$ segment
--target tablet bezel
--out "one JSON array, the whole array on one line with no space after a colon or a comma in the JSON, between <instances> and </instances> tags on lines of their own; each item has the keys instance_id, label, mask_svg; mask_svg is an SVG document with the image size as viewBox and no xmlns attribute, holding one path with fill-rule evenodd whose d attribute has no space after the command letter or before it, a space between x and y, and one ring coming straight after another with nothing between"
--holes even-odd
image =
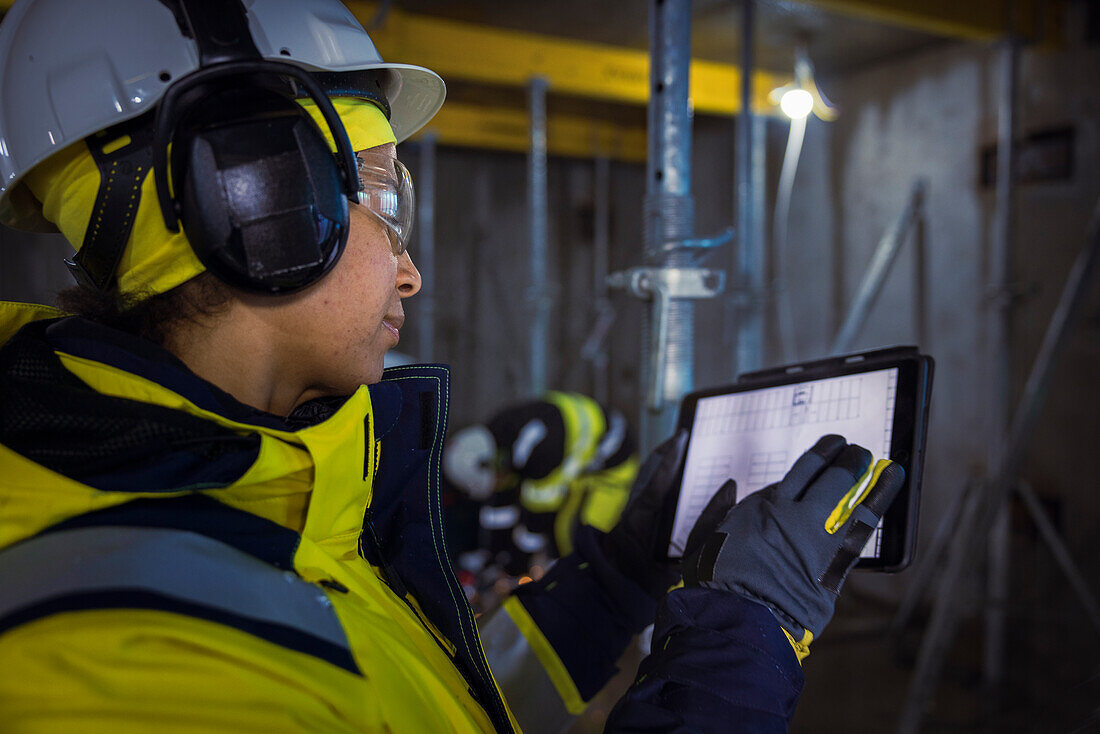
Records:
<instances>
[{"instance_id":1,"label":"tablet bezel","mask_svg":"<svg viewBox=\"0 0 1100 734\"><path fill-rule=\"evenodd\" d=\"M932 359L911 347L896 347L862 354L848 355L742 375L736 384L705 389L688 394L682 401L677 426L689 432L689 447L696 408L699 399L849 375L898 368L898 378L889 458L902 466L906 472L906 483L885 515L880 555L874 558L860 558L857 568L891 573L901 571L911 563L915 544L931 383L934 364ZM675 515L678 506L684 470L682 465L676 478L677 489L670 500L662 532L665 559L675 561L680 559L668 555Z\"/></svg>"}]
</instances>

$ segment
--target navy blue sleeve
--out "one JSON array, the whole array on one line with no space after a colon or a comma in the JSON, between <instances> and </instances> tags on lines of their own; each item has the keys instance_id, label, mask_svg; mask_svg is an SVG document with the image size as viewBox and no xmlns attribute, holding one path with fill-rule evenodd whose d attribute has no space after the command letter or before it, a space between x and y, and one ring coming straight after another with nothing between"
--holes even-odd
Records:
<instances>
[{"instance_id":1,"label":"navy blue sleeve","mask_svg":"<svg viewBox=\"0 0 1100 734\"><path fill-rule=\"evenodd\" d=\"M580 526L575 535L575 552L558 560L547 574L537 582L524 584L516 590L515 595L560 659L584 701L590 700L618 670L615 664L633 637L654 620L657 603L632 581L618 573L605 559L598 540L600 533L589 526Z\"/></svg>"},{"instance_id":2,"label":"navy blue sleeve","mask_svg":"<svg viewBox=\"0 0 1100 734\"><path fill-rule=\"evenodd\" d=\"M803 685L802 669L776 619L766 607L730 592L701 588L677 589L667 596L657 613L652 654L643 661L634 684L614 708L606 724L605 732L786 732Z\"/></svg>"}]
</instances>

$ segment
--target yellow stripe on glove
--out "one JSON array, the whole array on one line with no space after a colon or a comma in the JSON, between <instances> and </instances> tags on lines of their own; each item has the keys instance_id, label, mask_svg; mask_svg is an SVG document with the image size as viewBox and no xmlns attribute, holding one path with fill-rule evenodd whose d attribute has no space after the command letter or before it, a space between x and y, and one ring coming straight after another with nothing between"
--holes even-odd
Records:
<instances>
[{"instance_id":1,"label":"yellow stripe on glove","mask_svg":"<svg viewBox=\"0 0 1100 734\"><path fill-rule=\"evenodd\" d=\"M866 497L877 482L883 470L893 462L883 459L878 461L864 473L853 487L843 497L830 514L825 523L825 528L828 533L834 534L841 528L851 515L854 510Z\"/></svg>"}]
</instances>

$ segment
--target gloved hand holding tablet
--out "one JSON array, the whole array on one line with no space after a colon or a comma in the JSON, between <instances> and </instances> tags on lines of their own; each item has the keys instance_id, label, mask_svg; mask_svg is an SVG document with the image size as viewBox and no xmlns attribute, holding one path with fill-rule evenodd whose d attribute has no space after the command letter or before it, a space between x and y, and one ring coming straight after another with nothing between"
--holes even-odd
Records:
<instances>
[{"instance_id":1,"label":"gloved hand holding tablet","mask_svg":"<svg viewBox=\"0 0 1100 734\"><path fill-rule=\"evenodd\" d=\"M690 534L683 563L684 585L730 590L770 608L786 632L797 654L803 656L811 641L819 636L832 616L834 605L844 580L883 515L904 483L905 473L900 465L887 459L873 460L869 451L836 435L825 435L797 460L782 480L750 495L728 511L716 527L700 521ZM728 506L728 500L719 497L709 502L703 516L713 515L715 505Z\"/></svg>"},{"instance_id":2,"label":"gloved hand holding tablet","mask_svg":"<svg viewBox=\"0 0 1100 734\"><path fill-rule=\"evenodd\" d=\"M673 559L683 557L694 523L720 486L731 479L737 483L737 502L782 480L799 457L830 433L869 452L867 463L873 470L876 460L889 459L905 472L894 500L878 512L882 519L863 546L857 567L896 573L910 563L916 534L917 510L934 360L909 347L834 358L743 375L734 386L698 391L683 399L678 426L690 432L676 509L666 518L667 557ZM847 513L822 518L823 525L831 522L836 533L852 510L865 497L871 482L853 488Z\"/></svg>"}]
</instances>

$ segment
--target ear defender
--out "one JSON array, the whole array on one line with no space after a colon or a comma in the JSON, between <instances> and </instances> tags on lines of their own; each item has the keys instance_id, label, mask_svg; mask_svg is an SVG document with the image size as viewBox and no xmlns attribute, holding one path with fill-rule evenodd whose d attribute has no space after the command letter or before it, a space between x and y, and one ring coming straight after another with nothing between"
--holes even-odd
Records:
<instances>
[{"instance_id":1,"label":"ear defender","mask_svg":"<svg viewBox=\"0 0 1100 734\"><path fill-rule=\"evenodd\" d=\"M360 191L355 158L346 130L320 83L301 67L262 58L251 37L246 9L240 0L213 3L202 0L178 0L179 17L185 18L199 51L201 67L169 86L157 107L152 148L157 195L167 229L178 232L180 222L197 257L217 278L246 291L273 294L291 293L319 281L338 261L348 240L348 199ZM314 100L337 146L335 157L311 116L293 100L295 93Z\"/></svg>"},{"instance_id":2,"label":"ear defender","mask_svg":"<svg viewBox=\"0 0 1100 734\"><path fill-rule=\"evenodd\" d=\"M229 87L216 91L196 89L195 101L180 113L172 134L171 175L174 209L197 257L215 276L233 286L253 292L279 294L297 291L318 281L337 263L347 242L349 222L346 180L319 129L302 107L284 95L259 86Z\"/></svg>"},{"instance_id":3,"label":"ear defender","mask_svg":"<svg viewBox=\"0 0 1100 734\"><path fill-rule=\"evenodd\" d=\"M180 222L197 257L215 276L235 287L257 293L286 294L315 283L336 264L347 242L349 218L347 197L356 196L359 186L353 150L338 115L318 83L303 70L277 61L238 61L198 70L170 87L157 110L153 154L157 192L167 228L177 232ZM311 116L293 100L293 89L284 79L291 78L299 89L315 101L338 147L335 158ZM171 189L168 182L168 151L171 144Z\"/></svg>"}]
</instances>

